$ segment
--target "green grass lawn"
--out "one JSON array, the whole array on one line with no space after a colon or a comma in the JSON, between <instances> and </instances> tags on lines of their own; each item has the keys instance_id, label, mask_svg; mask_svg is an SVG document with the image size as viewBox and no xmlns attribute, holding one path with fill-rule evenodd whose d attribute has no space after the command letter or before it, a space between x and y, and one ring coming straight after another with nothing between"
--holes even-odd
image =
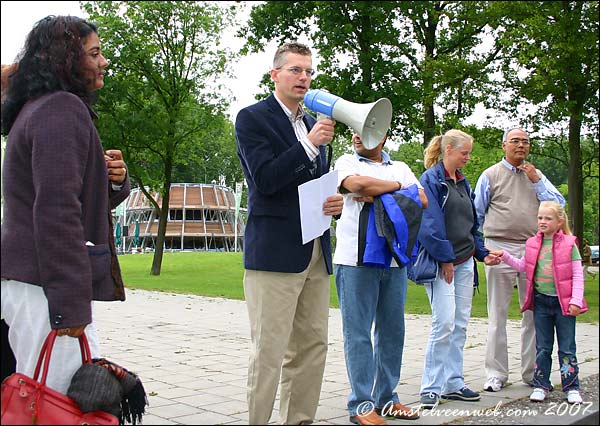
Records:
<instances>
[{"instance_id":1,"label":"green grass lawn","mask_svg":"<svg viewBox=\"0 0 600 426\"><path fill-rule=\"evenodd\" d=\"M121 255L119 259L126 287L149 290L199 295L213 297L220 297L243 300L243 272L242 253L186 252L169 253L164 253L160 276L151 276L150 271L154 254ZM424 288L409 281L408 294L405 309L406 314L430 314L431 310ZM578 318L578 321L598 323L599 308L598 275L593 280L588 277L585 284L585 296L590 310ZM478 262L480 285L473 298L472 317L487 317L486 299L487 289L483 264ZM514 319L520 318L517 292L515 289L508 317ZM331 276L331 307L339 307L334 280Z\"/></svg>"}]
</instances>

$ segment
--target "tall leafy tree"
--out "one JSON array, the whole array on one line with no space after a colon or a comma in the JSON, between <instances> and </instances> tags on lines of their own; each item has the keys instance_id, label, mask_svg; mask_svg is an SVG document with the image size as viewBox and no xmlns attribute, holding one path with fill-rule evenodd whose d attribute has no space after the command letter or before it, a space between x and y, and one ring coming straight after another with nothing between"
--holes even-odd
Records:
<instances>
[{"instance_id":1,"label":"tall leafy tree","mask_svg":"<svg viewBox=\"0 0 600 426\"><path fill-rule=\"evenodd\" d=\"M235 182L243 181L243 174L237 155L233 123L224 115L219 114L208 123L201 136L202 140L197 140L191 144L190 149L186 151L185 158L182 158L174 168L173 175L174 182L203 182L208 183L214 181L219 182L222 176L229 185L233 187Z\"/></svg>"},{"instance_id":2,"label":"tall leafy tree","mask_svg":"<svg viewBox=\"0 0 600 426\"><path fill-rule=\"evenodd\" d=\"M534 130L543 129L554 136L537 141L537 151L564 164L568 170L568 195L569 213L574 233L581 239L584 233L583 187L585 178L598 179L590 170L597 170L598 158L598 134L599 88L598 69L599 43L599 3L595 1L532 1L528 2L497 2L492 5L505 13L504 26L511 30L503 32L498 41L504 47L503 68L505 96L496 98L490 106L507 110L514 114L524 102L531 102L535 108L519 111L520 118ZM586 148L582 151L582 137L588 138Z\"/></svg>"},{"instance_id":3,"label":"tall leafy tree","mask_svg":"<svg viewBox=\"0 0 600 426\"><path fill-rule=\"evenodd\" d=\"M261 50L268 41L275 39L280 42L306 36L317 50L321 59L318 76L312 87L321 87L354 102L371 102L381 97L387 97L392 101L394 112L392 129L406 141L419 132L423 137L422 142L428 142L439 130L439 120L444 127L454 127L457 122L471 114L475 106L491 89L488 77L498 51L493 45L486 47L481 39L486 34L493 34L496 20L487 2L409 1L364 2L360 1L268 1L253 8L247 30L244 30L248 50Z\"/></svg>"},{"instance_id":4,"label":"tall leafy tree","mask_svg":"<svg viewBox=\"0 0 600 426\"><path fill-rule=\"evenodd\" d=\"M103 116L99 124L105 143L123 149L132 180L143 190L158 212L159 226L151 274L160 275L169 206L170 187L177 169L211 159L206 157L207 148L201 146L203 140L208 144L221 139L222 132L232 132L223 122L226 100L219 97L216 79L225 74L227 61L232 55L220 46L223 30L234 21L232 10L221 7L215 2L187 2L183 1L163 2L144 1L128 2L96 1L81 4L92 20L98 24L105 55L110 62L110 75L97 107ZM162 202L161 207L146 188L159 191Z\"/></svg>"}]
</instances>

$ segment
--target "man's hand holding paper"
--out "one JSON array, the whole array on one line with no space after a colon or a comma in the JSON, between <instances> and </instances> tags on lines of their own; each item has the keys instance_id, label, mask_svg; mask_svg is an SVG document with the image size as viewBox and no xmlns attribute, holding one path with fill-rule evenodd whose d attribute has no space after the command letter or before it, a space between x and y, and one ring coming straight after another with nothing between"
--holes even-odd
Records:
<instances>
[{"instance_id":1,"label":"man's hand holding paper","mask_svg":"<svg viewBox=\"0 0 600 426\"><path fill-rule=\"evenodd\" d=\"M332 171L318 178L305 183L298 187L299 202L303 244L309 242L322 235L329 227L331 223L331 216L342 214L343 200L341 194L337 194L337 171Z\"/></svg>"}]
</instances>

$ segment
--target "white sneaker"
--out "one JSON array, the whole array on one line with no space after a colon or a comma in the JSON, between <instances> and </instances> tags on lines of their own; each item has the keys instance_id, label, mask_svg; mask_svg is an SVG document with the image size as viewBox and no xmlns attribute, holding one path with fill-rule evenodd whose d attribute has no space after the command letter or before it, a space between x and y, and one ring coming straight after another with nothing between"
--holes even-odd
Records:
<instances>
[{"instance_id":1,"label":"white sneaker","mask_svg":"<svg viewBox=\"0 0 600 426\"><path fill-rule=\"evenodd\" d=\"M547 393L544 389L540 388L534 388L534 390L530 396L530 400L534 402L542 402L545 400Z\"/></svg>"},{"instance_id":2,"label":"white sneaker","mask_svg":"<svg viewBox=\"0 0 600 426\"><path fill-rule=\"evenodd\" d=\"M581 404L583 401L581 396L578 390L574 389L572 389L567 392L567 400L569 404Z\"/></svg>"},{"instance_id":3,"label":"white sneaker","mask_svg":"<svg viewBox=\"0 0 600 426\"><path fill-rule=\"evenodd\" d=\"M496 377L491 377L489 378L488 378L484 385L484 390L492 392L497 392L501 390L504 386L503 382L498 378Z\"/></svg>"}]
</instances>

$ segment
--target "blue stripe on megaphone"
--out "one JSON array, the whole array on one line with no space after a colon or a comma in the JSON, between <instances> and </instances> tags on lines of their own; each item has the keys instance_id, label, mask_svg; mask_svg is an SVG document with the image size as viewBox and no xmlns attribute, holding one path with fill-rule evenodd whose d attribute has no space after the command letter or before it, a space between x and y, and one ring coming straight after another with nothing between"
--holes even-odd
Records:
<instances>
[{"instance_id":1,"label":"blue stripe on megaphone","mask_svg":"<svg viewBox=\"0 0 600 426\"><path fill-rule=\"evenodd\" d=\"M304 103L307 108L314 112L321 113L326 115L332 117L333 113L333 109L336 102L341 98L328 92L324 91L320 89L314 89L307 92L304 97Z\"/></svg>"}]
</instances>

